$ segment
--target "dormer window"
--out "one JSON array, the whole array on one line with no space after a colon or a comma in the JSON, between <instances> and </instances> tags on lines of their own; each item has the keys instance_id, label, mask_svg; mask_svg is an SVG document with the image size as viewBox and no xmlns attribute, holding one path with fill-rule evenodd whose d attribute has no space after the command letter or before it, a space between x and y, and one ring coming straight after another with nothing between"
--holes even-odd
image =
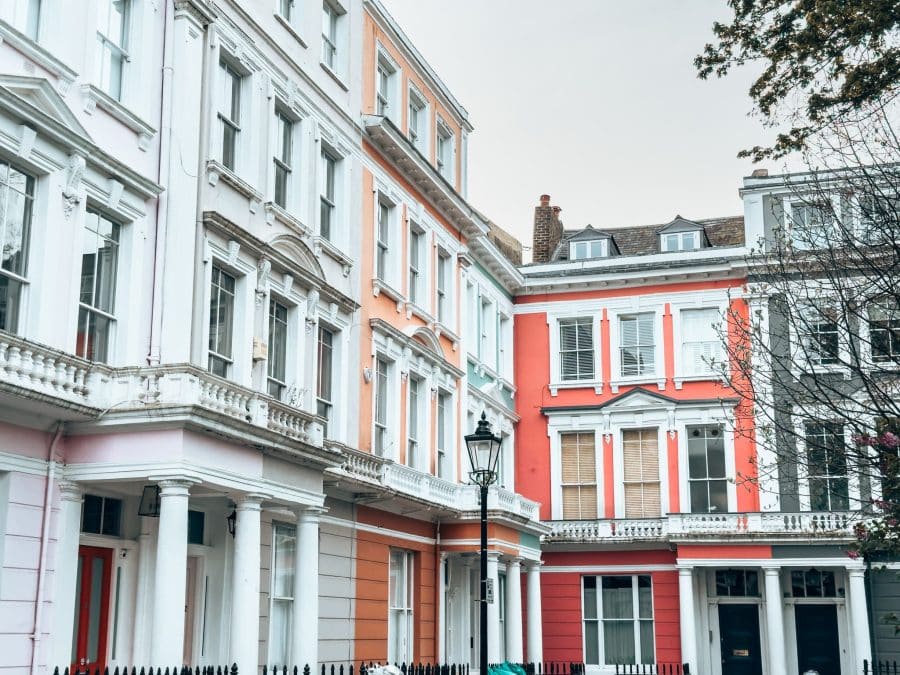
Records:
<instances>
[{"instance_id":1,"label":"dormer window","mask_svg":"<svg viewBox=\"0 0 900 675\"><path fill-rule=\"evenodd\" d=\"M608 253L608 239L595 239L591 240L570 242L569 247L569 258L572 260L577 260L607 257Z\"/></svg>"},{"instance_id":2,"label":"dormer window","mask_svg":"<svg viewBox=\"0 0 900 675\"><path fill-rule=\"evenodd\" d=\"M699 231L686 231L675 233L665 233L661 235L661 247L663 252L689 251L701 248L701 240Z\"/></svg>"}]
</instances>

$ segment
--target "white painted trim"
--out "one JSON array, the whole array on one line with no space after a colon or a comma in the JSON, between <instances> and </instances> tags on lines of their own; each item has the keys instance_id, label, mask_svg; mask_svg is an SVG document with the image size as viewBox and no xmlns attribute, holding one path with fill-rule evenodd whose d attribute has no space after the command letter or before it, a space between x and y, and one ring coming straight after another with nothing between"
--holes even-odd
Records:
<instances>
[{"instance_id":1,"label":"white painted trim","mask_svg":"<svg viewBox=\"0 0 900 675\"><path fill-rule=\"evenodd\" d=\"M595 448L595 475L597 495L597 511L598 517L604 517L605 491L605 483L603 471L603 451L605 440L604 431L598 423L590 423L584 426L580 426L581 418L575 418L568 420L567 426L554 426L552 419L548 426L548 433L550 441L551 470L550 474L551 494L551 518L555 520L564 519L562 508L561 451L561 435L567 433L593 433Z\"/></svg>"},{"instance_id":2,"label":"white painted trim","mask_svg":"<svg viewBox=\"0 0 900 675\"><path fill-rule=\"evenodd\" d=\"M697 567L710 568L721 568L734 567L749 568L756 567L763 568L767 567L790 568L808 568L813 564L818 568L832 567L844 569L865 569L865 563L844 557L834 558L808 558L696 558L678 558L675 565L679 569L689 569Z\"/></svg>"},{"instance_id":3,"label":"white painted trim","mask_svg":"<svg viewBox=\"0 0 900 675\"><path fill-rule=\"evenodd\" d=\"M359 531L366 532L422 544L432 545L436 545L436 539L434 538L417 535L374 525L345 520L335 517L324 515L320 515L320 523ZM442 544L447 543L443 539Z\"/></svg>"},{"instance_id":4,"label":"white painted trim","mask_svg":"<svg viewBox=\"0 0 900 675\"><path fill-rule=\"evenodd\" d=\"M46 476L48 463L47 460L33 458L21 455L0 452L0 471L6 471L36 475Z\"/></svg>"},{"instance_id":5,"label":"white painted trim","mask_svg":"<svg viewBox=\"0 0 900 675\"><path fill-rule=\"evenodd\" d=\"M544 565L540 567L541 574L560 573L575 573L593 574L616 573L633 573L656 572L676 571L677 567L673 564L640 564L636 565Z\"/></svg>"},{"instance_id":6,"label":"white painted trim","mask_svg":"<svg viewBox=\"0 0 900 675\"><path fill-rule=\"evenodd\" d=\"M560 343L560 322L564 320L582 318L585 314L573 314L561 312L555 312L547 315L547 324L549 328L549 344L550 356L549 388L552 396L557 396L559 389L582 388L593 388L596 394L600 394L602 390L602 343L601 339L602 311L586 315L591 317L594 370L592 377L578 380L563 380L561 376Z\"/></svg>"}]
</instances>

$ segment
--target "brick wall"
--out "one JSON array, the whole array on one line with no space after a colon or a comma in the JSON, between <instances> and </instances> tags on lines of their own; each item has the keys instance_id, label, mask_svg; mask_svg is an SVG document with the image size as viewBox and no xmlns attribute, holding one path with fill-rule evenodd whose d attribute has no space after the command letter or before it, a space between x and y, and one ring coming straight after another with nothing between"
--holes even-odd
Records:
<instances>
[{"instance_id":1,"label":"brick wall","mask_svg":"<svg viewBox=\"0 0 900 675\"><path fill-rule=\"evenodd\" d=\"M550 195L541 195L539 204L535 209L533 236L533 254L532 261L536 263L549 261L554 251L562 238L563 232L563 225L559 218L560 207L550 205Z\"/></svg>"}]
</instances>

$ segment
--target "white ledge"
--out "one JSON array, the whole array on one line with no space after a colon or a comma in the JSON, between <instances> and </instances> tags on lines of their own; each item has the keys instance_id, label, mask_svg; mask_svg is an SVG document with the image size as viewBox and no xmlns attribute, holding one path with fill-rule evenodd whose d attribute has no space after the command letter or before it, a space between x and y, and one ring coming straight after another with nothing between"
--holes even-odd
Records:
<instances>
[{"instance_id":1,"label":"white ledge","mask_svg":"<svg viewBox=\"0 0 900 675\"><path fill-rule=\"evenodd\" d=\"M553 382L548 385L552 396L557 396L559 389L582 389L593 388L596 395L602 394L603 380L580 380L578 381L573 381Z\"/></svg>"},{"instance_id":2,"label":"white ledge","mask_svg":"<svg viewBox=\"0 0 900 675\"><path fill-rule=\"evenodd\" d=\"M664 391L665 387L666 379L664 375L660 376L645 376L613 379L609 382L612 393L618 393L620 387L655 383L660 391Z\"/></svg>"},{"instance_id":3,"label":"white ledge","mask_svg":"<svg viewBox=\"0 0 900 675\"><path fill-rule=\"evenodd\" d=\"M138 146L140 150L147 151L156 132L155 128L131 111L127 107L93 84L88 83L81 86L81 90L84 97L84 111L88 114L93 114L95 108L99 107L132 131L138 135Z\"/></svg>"},{"instance_id":4,"label":"white ledge","mask_svg":"<svg viewBox=\"0 0 900 675\"><path fill-rule=\"evenodd\" d=\"M297 30L288 20L276 11L274 14L276 21L290 33L298 42L303 48L308 48L306 43Z\"/></svg>"},{"instance_id":5,"label":"white ledge","mask_svg":"<svg viewBox=\"0 0 900 675\"><path fill-rule=\"evenodd\" d=\"M382 294L390 298L396 302L396 308L398 313L402 312L406 299L403 294L395 289L385 281L377 278L373 279L373 296L377 297Z\"/></svg>"},{"instance_id":6,"label":"white ledge","mask_svg":"<svg viewBox=\"0 0 900 675\"><path fill-rule=\"evenodd\" d=\"M249 200L249 209L251 213L256 213L263 200L263 194L258 191L219 161L210 159L207 163L207 178L210 185L215 187L220 179Z\"/></svg>"},{"instance_id":7,"label":"white ledge","mask_svg":"<svg viewBox=\"0 0 900 675\"><path fill-rule=\"evenodd\" d=\"M0 42L5 41L18 51L58 78L57 90L61 96L65 96L69 88L77 77L77 73L44 47L37 43L5 21L0 20Z\"/></svg>"},{"instance_id":8,"label":"white ledge","mask_svg":"<svg viewBox=\"0 0 900 675\"><path fill-rule=\"evenodd\" d=\"M267 201L264 205L266 216L266 222L270 225L276 221L290 228L300 235L303 236L309 235L311 231L303 222L291 214L285 209L272 201Z\"/></svg>"},{"instance_id":9,"label":"white ledge","mask_svg":"<svg viewBox=\"0 0 900 675\"><path fill-rule=\"evenodd\" d=\"M320 65L323 71L327 73L338 85L341 88L345 91L349 92L349 88L340 75L331 68L324 63L320 61Z\"/></svg>"},{"instance_id":10,"label":"white ledge","mask_svg":"<svg viewBox=\"0 0 900 675\"><path fill-rule=\"evenodd\" d=\"M342 251L332 242L327 238L320 236L315 236L313 242L314 252L317 257L324 253L339 263L342 267L343 276L348 277L353 265L353 260Z\"/></svg>"}]
</instances>

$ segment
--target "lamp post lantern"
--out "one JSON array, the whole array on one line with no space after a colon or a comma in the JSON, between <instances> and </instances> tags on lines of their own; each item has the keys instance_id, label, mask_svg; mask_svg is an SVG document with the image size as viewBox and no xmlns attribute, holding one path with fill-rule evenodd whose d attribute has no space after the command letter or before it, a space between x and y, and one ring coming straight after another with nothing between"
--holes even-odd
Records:
<instances>
[{"instance_id":1,"label":"lamp post lantern","mask_svg":"<svg viewBox=\"0 0 900 675\"><path fill-rule=\"evenodd\" d=\"M488 667L487 614L487 507L488 487L497 480L497 467L502 439L494 434L484 412L483 412L474 433L464 436L471 465L470 479L480 487L481 525L480 568L480 648L479 669L480 675L487 675Z\"/></svg>"}]
</instances>

